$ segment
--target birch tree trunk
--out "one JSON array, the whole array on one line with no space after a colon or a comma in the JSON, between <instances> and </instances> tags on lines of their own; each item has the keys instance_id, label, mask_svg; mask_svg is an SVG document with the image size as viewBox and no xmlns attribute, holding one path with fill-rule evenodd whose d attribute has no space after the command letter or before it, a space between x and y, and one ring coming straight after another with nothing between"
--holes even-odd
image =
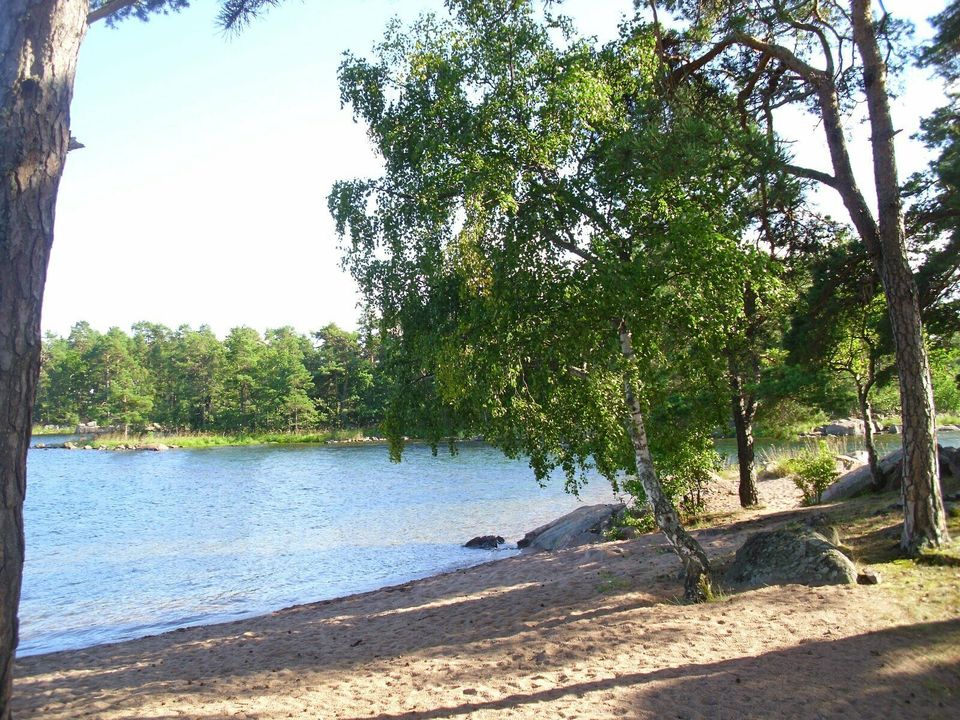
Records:
<instances>
[{"instance_id":1,"label":"birch tree trunk","mask_svg":"<svg viewBox=\"0 0 960 720\"><path fill-rule=\"evenodd\" d=\"M683 565L685 576L685 598L693 603L706 601L706 588L710 582L708 558L699 543L683 529L680 523L678 512L664 490L656 474L650 452L642 410L630 380L625 376L624 381L625 402L630 415L629 430L634 450L638 479L642 486L658 527L667 538ZM634 357L631 334L625 321L621 321L618 329L621 353L630 365Z\"/></svg>"},{"instance_id":2,"label":"birch tree trunk","mask_svg":"<svg viewBox=\"0 0 960 720\"><path fill-rule=\"evenodd\" d=\"M0 5L0 206L0 500L0 536L2 560L0 567L0 720L9 719L13 661L18 639L18 614L24 555L23 507L26 489L26 460L39 367L41 305L53 232L56 195L69 143L69 112L77 58L86 27L88 0L4 0Z\"/></svg>"},{"instance_id":3,"label":"birch tree trunk","mask_svg":"<svg viewBox=\"0 0 960 720\"><path fill-rule=\"evenodd\" d=\"M903 463L902 490L904 505L904 524L901 542L903 548L913 553L925 546L938 547L949 539L940 489L935 417L929 361L923 336L916 282L907 260L900 192L895 157L894 132L886 86L886 68L874 31L870 0L851 0L854 40L863 63L863 72L870 124L874 177L878 201L880 271L895 343L903 424Z\"/></svg>"}]
</instances>

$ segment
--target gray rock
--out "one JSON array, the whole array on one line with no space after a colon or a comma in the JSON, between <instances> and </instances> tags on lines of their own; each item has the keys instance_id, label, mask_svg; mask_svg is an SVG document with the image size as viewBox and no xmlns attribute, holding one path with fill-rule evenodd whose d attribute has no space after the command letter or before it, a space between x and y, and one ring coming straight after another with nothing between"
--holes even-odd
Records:
<instances>
[{"instance_id":1,"label":"gray rock","mask_svg":"<svg viewBox=\"0 0 960 720\"><path fill-rule=\"evenodd\" d=\"M893 424L884 427L882 432L893 434L900 434L902 430L901 431L901 426Z\"/></svg>"},{"instance_id":2,"label":"gray rock","mask_svg":"<svg viewBox=\"0 0 960 720\"><path fill-rule=\"evenodd\" d=\"M811 528L805 527L800 529L783 529L758 533L750 537L738 551L733 563L724 576L724 583L730 586L743 588L792 583L810 585L851 584L856 582L857 573L854 565L839 549L822 535Z\"/></svg>"},{"instance_id":3,"label":"gray rock","mask_svg":"<svg viewBox=\"0 0 960 720\"><path fill-rule=\"evenodd\" d=\"M960 479L960 447L944 447L938 445L938 454L941 476L948 475L956 479Z\"/></svg>"},{"instance_id":4,"label":"gray rock","mask_svg":"<svg viewBox=\"0 0 960 720\"><path fill-rule=\"evenodd\" d=\"M876 585L881 583L881 577L877 572L871 568L865 568L856 576L857 583L863 585Z\"/></svg>"},{"instance_id":5,"label":"gray rock","mask_svg":"<svg viewBox=\"0 0 960 720\"><path fill-rule=\"evenodd\" d=\"M603 504L582 507L554 521L529 532L518 543L518 547L530 550L554 550L601 542L604 538L602 533L609 525L613 516L625 507L619 504Z\"/></svg>"},{"instance_id":6,"label":"gray rock","mask_svg":"<svg viewBox=\"0 0 960 720\"><path fill-rule=\"evenodd\" d=\"M844 474L833 484L823 492L822 502L831 502L851 497L873 489L873 480L868 466L864 465ZM883 457L879 462L882 479L882 490L894 490L900 487L902 468L902 449L898 449ZM945 447L938 445L938 453L941 478L948 476L960 479L960 448Z\"/></svg>"},{"instance_id":7,"label":"gray rock","mask_svg":"<svg viewBox=\"0 0 960 720\"><path fill-rule=\"evenodd\" d=\"M948 424L939 427L939 430L943 431L954 432L960 432L960 426L952 424Z\"/></svg>"},{"instance_id":8,"label":"gray rock","mask_svg":"<svg viewBox=\"0 0 960 720\"><path fill-rule=\"evenodd\" d=\"M858 451L848 455L837 455L836 458L838 464L838 468L842 471L847 471L864 464L867 462L867 455L865 451Z\"/></svg>"},{"instance_id":9,"label":"gray rock","mask_svg":"<svg viewBox=\"0 0 960 720\"><path fill-rule=\"evenodd\" d=\"M814 432L826 436L852 436L864 434L864 424L862 420L851 418L834 420L826 424L814 429Z\"/></svg>"},{"instance_id":10,"label":"gray rock","mask_svg":"<svg viewBox=\"0 0 960 720\"><path fill-rule=\"evenodd\" d=\"M497 549L499 545L505 543L505 539L501 536L489 535L477 536L468 541L464 545L465 548L480 549Z\"/></svg>"}]
</instances>

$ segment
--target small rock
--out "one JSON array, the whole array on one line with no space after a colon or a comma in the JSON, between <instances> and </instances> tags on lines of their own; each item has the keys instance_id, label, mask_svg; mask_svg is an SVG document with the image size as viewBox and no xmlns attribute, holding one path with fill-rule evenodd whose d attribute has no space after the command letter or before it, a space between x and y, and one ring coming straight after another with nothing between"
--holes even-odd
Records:
<instances>
[{"instance_id":1,"label":"small rock","mask_svg":"<svg viewBox=\"0 0 960 720\"><path fill-rule=\"evenodd\" d=\"M505 543L505 539L502 536L488 535L471 538L463 547L475 549L496 549L501 544Z\"/></svg>"},{"instance_id":2,"label":"small rock","mask_svg":"<svg viewBox=\"0 0 960 720\"><path fill-rule=\"evenodd\" d=\"M878 585L881 581L880 575L876 571L871 568L864 568L857 576L857 583L861 585Z\"/></svg>"}]
</instances>

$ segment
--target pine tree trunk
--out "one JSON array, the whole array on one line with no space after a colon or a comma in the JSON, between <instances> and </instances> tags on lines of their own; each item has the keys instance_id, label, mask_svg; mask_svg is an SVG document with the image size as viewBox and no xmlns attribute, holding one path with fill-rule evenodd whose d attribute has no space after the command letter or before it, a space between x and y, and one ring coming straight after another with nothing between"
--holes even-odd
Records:
<instances>
[{"instance_id":1,"label":"pine tree trunk","mask_svg":"<svg viewBox=\"0 0 960 720\"><path fill-rule=\"evenodd\" d=\"M878 201L880 275L884 286L895 345L900 391L903 428L903 465L902 488L905 518L901 546L913 553L924 546L940 547L948 538L939 480L935 417L929 363L923 336L916 283L907 261L899 183L895 159L894 132L886 86L886 67L873 30L871 0L851 0L855 43L863 63L863 76L869 114L874 175Z\"/></svg>"},{"instance_id":2,"label":"pine tree trunk","mask_svg":"<svg viewBox=\"0 0 960 720\"><path fill-rule=\"evenodd\" d=\"M731 390L731 405L736 437L739 472L739 498L742 507L750 507L759 503L755 463L754 440L752 432L753 406L752 399L745 396L742 378L736 370L733 360L729 358L729 379Z\"/></svg>"},{"instance_id":3,"label":"pine tree trunk","mask_svg":"<svg viewBox=\"0 0 960 720\"><path fill-rule=\"evenodd\" d=\"M710 582L708 558L699 543L681 527L677 510L666 494L655 472L646 433L642 409L629 379L624 378L625 402L630 415L629 431L634 449L638 478L643 488L657 524L681 560L685 575L685 598L692 602L703 602L706 598L705 586ZM631 334L625 322L620 322L619 335L621 352L629 364L634 356Z\"/></svg>"},{"instance_id":4,"label":"pine tree trunk","mask_svg":"<svg viewBox=\"0 0 960 720\"><path fill-rule=\"evenodd\" d=\"M0 471L2 564L0 568L0 720L9 719L13 660L18 640L18 612L24 556L23 505L26 489L26 460L41 350L40 317L46 271L53 235L55 200L69 142L69 111L77 56L86 28L87 0L4 0L0 5L0 171L4 177L0 191Z\"/></svg>"}]
</instances>

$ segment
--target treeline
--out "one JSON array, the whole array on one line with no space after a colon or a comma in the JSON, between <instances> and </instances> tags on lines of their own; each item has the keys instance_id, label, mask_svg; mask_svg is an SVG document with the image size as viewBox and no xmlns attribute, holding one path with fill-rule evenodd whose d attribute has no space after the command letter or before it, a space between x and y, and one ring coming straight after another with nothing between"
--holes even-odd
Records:
<instances>
[{"instance_id":1,"label":"treeline","mask_svg":"<svg viewBox=\"0 0 960 720\"><path fill-rule=\"evenodd\" d=\"M250 327L236 327L222 341L205 325L195 329L185 325L174 330L163 325L146 322L136 323L129 333L115 327L102 334L85 322L78 322L66 337L49 334L44 338L40 380L34 415L36 424L60 426L91 422L133 432L157 425L166 431L209 432L302 431L318 427L335 428L372 426L379 422L381 403L375 360L377 345L375 338L329 325L307 336L287 327L269 330L263 335Z\"/></svg>"}]
</instances>

